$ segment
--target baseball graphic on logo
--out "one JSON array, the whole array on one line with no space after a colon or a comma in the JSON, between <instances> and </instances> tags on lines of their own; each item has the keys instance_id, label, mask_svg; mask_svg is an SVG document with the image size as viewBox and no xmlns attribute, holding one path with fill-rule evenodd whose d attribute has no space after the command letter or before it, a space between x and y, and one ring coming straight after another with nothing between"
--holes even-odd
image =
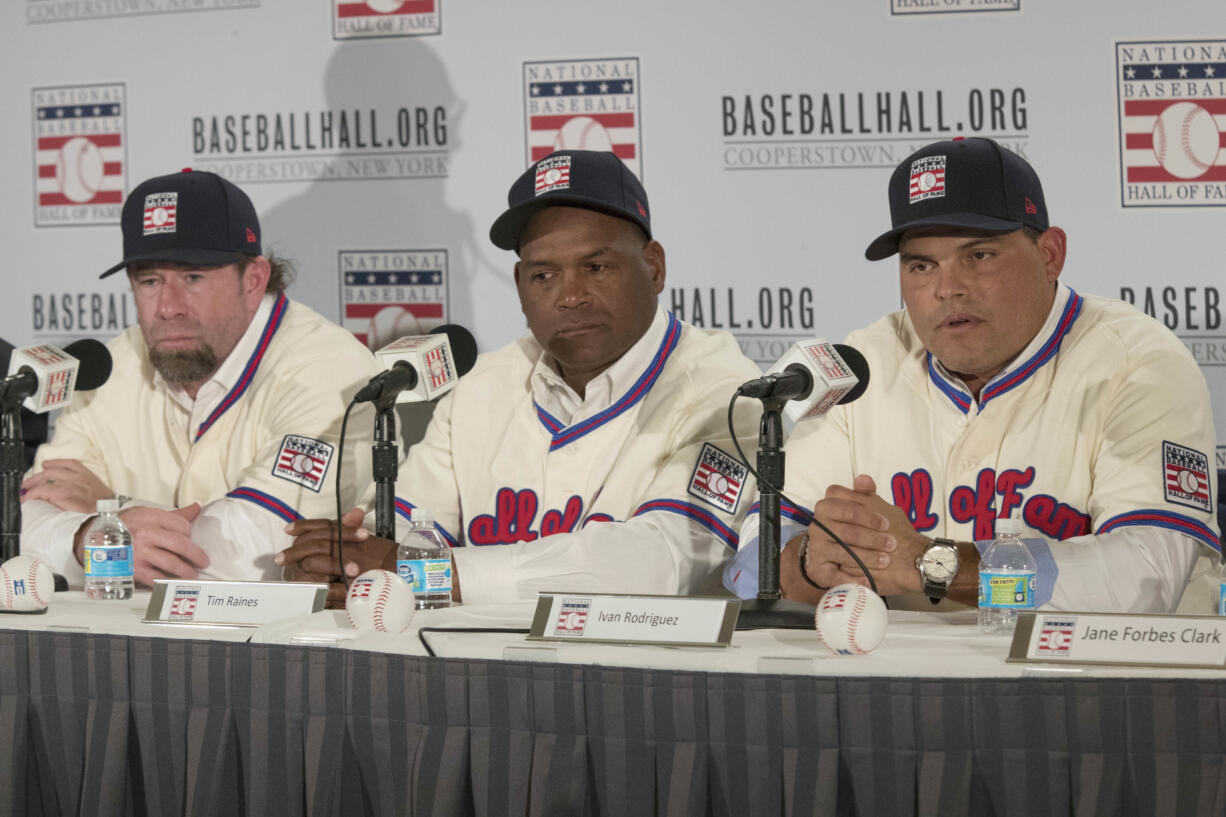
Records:
<instances>
[{"instance_id":1,"label":"baseball graphic on logo","mask_svg":"<svg viewBox=\"0 0 1226 817\"><path fill-rule=\"evenodd\" d=\"M311 458L303 454L298 454L291 460L291 466L293 470L301 474L309 474L313 471L314 463Z\"/></svg>"},{"instance_id":2,"label":"baseball graphic on logo","mask_svg":"<svg viewBox=\"0 0 1226 817\"><path fill-rule=\"evenodd\" d=\"M61 148L56 167L56 178L64 195L73 202L82 203L90 201L99 190L104 176L104 163L99 148L91 141L83 137L75 137L66 142Z\"/></svg>"},{"instance_id":3,"label":"baseball graphic on logo","mask_svg":"<svg viewBox=\"0 0 1226 817\"><path fill-rule=\"evenodd\" d=\"M1195 103L1184 101L1167 106L1158 117L1153 130L1153 150L1162 167L1173 176L1183 179L1193 179L1205 174L1216 161L1220 148L1220 134L1214 118L1206 109Z\"/></svg>"},{"instance_id":4,"label":"baseball graphic on logo","mask_svg":"<svg viewBox=\"0 0 1226 817\"><path fill-rule=\"evenodd\" d=\"M613 151L613 142L604 126L590 117L580 116L568 120L558 131L553 144L553 150L570 149L580 149L600 151ZM548 174L558 174L555 168L547 172L546 179L549 183L557 182L557 178L551 178Z\"/></svg>"},{"instance_id":5,"label":"baseball graphic on logo","mask_svg":"<svg viewBox=\"0 0 1226 817\"><path fill-rule=\"evenodd\" d=\"M367 337L368 348L379 349L401 337L424 334L424 330L417 317L402 306L392 305L379 310L371 319Z\"/></svg>"},{"instance_id":6,"label":"baseball graphic on logo","mask_svg":"<svg viewBox=\"0 0 1226 817\"><path fill-rule=\"evenodd\" d=\"M381 13L391 13L396 11L403 5L403 0L366 0L366 5L372 10Z\"/></svg>"},{"instance_id":7,"label":"baseball graphic on logo","mask_svg":"<svg viewBox=\"0 0 1226 817\"><path fill-rule=\"evenodd\" d=\"M936 175L930 171L926 171L921 174L918 181L918 187L921 192L927 192L933 189L936 183Z\"/></svg>"},{"instance_id":8,"label":"baseball graphic on logo","mask_svg":"<svg viewBox=\"0 0 1226 817\"><path fill-rule=\"evenodd\" d=\"M1178 483L1183 491L1190 494L1196 494L1200 487L1200 482L1198 476L1194 473L1187 470L1182 470L1178 476Z\"/></svg>"},{"instance_id":9,"label":"baseball graphic on logo","mask_svg":"<svg viewBox=\"0 0 1226 817\"><path fill-rule=\"evenodd\" d=\"M729 485L727 480L721 473L715 472L709 475L707 482L708 488L713 492L719 495L722 495L727 492Z\"/></svg>"},{"instance_id":10,"label":"baseball graphic on logo","mask_svg":"<svg viewBox=\"0 0 1226 817\"><path fill-rule=\"evenodd\" d=\"M167 221L169 217L168 211L163 207L156 207L150 215L150 220L153 226L159 227L164 225Z\"/></svg>"}]
</instances>

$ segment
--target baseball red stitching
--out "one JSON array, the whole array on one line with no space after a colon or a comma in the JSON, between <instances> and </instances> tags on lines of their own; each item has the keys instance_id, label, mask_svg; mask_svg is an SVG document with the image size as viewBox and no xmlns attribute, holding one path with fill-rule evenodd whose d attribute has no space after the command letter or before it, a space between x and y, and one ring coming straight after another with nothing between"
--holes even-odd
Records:
<instances>
[{"instance_id":1,"label":"baseball red stitching","mask_svg":"<svg viewBox=\"0 0 1226 817\"><path fill-rule=\"evenodd\" d=\"M849 618L848 625L851 647L856 654L865 654L868 652L862 649L857 643L857 624L866 606L866 591L858 591L856 601Z\"/></svg>"},{"instance_id":2,"label":"baseball red stitching","mask_svg":"<svg viewBox=\"0 0 1226 817\"><path fill-rule=\"evenodd\" d=\"M29 592L32 598L44 607L48 606L50 603L43 599L39 591L39 585L36 578L36 574L39 561L32 560L30 565L28 578Z\"/></svg>"},{"instance_id":3,"label":"baseball red stitching","mask_svg":"<svg viewBox=\"0 0 1226 817\"><path fill-rule=\"evenodd\" d=\"M6 601L5 609L13 610L13 599L12 582L10 578L6 567L0 567L0 573L3 577Z\"/></svg>"},{"instance_id":4,"label":"baseball red stitching","mask_svg":"<svg viewBox=\"0 0 1226 817\"><path fill-rule=\"evenodd\" d=\"M380 577L381 590L375 603L374 614L374 622L376 631L387 632L383 622L383 607L389 596L388 587L388 579L384 576Z\"/></svg>"},{"instance_id":5,"label":"baseball red stitching","mask_svg":"<svg viewBox=\"0 0 1226 817\"><path fill-rule=\"evenodd\" d=\"M1191 121L1198 110L1203 110L1198 106L1193 105L1183 119L1181 126L1182 143L1181 147L1185 155L1194 166L1199 168L1202 172L1207 171L1209 166L1202 162L1192 153L1190 133Z\"/></svg>"}]
</instances>

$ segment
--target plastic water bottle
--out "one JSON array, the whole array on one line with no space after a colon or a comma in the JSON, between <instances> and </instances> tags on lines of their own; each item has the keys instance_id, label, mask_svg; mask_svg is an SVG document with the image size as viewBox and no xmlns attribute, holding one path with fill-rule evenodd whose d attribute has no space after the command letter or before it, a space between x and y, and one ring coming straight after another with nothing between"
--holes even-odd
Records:
<instances>
[{"instance_id":1,"label":"plastic water bottle","mask_svg":"<svg viewBox=\"0 0 1226 817\"><path fill-rule=\"evenodd\" d=\"M96 509L99 515L92 522L86 532L84 551L84 588L86 596L92 599L123 600L132 598L134 589L134 574L132 536L118 515L120 507L118 499L102 499L97 501Z\"/></svg>"},{"instance_id":2,"label":"plastic water bottle","mask_svg":"<svg viewBox=\"0 0 1226 817\"><path fill-rule=\"evenodd\" d=\"M1030 611L1035 609L1036 589L1036 561L1021 537L1024 527L1020 520L999 517L996 521L996 538L980 559L979 572L978 619L980 631L990 633L1011 633L1016 625L1017 611Z\"/></svg>"},{"instance_id":3,"label":"plastic water bottle","mask_svg":"<svg viewBox=\"0 0 1226 817\"><path fill-rule=\"evenodd\" d=\"M1218 613L1221 616L1226 616L1226 559L1219 564L1218 571L1219 584Z\"/></svg>"},{"instance_id":4,"label":"plastic water bottle","mask_svg":"<svg viewBox=\"0 0 1226 817\"><path fill-rule=\"evenodd\" d=\"M400 576L414 591L417 609L445 608L452 605L452 563L450 549L436 528L431 514L420 508L414 508L411 529L399 546L397 554L397 569Z\"/></svg>"}]
</instances>

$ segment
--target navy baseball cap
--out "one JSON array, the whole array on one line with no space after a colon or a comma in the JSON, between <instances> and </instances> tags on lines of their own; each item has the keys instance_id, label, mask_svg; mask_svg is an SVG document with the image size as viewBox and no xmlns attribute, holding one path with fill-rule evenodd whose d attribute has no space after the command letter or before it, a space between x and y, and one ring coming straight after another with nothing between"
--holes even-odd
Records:
<instances>
[{"instance_id":1,"label":"navy baseball cap","mask_svg":"<svg viewBox=\"0 0 1226 817\"><path fill-rule=\"evenodd\" d=\"M882 260L898 252L901 235L909 229L926 226L948 226L1003 233L1029 226L1042 232L1049 228L1048 214L1040 181L1034 170L1024 159L990 139L977 137L933 143L910 155L894 170L889 183L889 200L893 228L875 239L864 252L869 260Z\"/></svg>"},{"instance_id":2,"label":"navy baseball cap","mask_svg":"<svg viewBox=\"0 0 1226 817\"><path fill-rule=\"evenodd\" d=\"M127 197L121 215L124 258L99 276L104 278L132 264L140 262L170 262L205 268L223 266L236 262L241 255L261 256L260 226L253 204L246 194L231 182L214 173L185 169L181 172L153 178L141 183Z\"/></svg>"},{"instance_id":3,"label":"navy baseball cap","mask_svg":"<svg viewBox=\"0 0 1226 817\"><path fill-rule=\"evenodd\" d=\"M534 164L515 181L508 194L508 208L493 224L490 230L491 241L501 249L518 250L521 232L534 214L548 207L567 206L593 210L630 221L640 227L650 240L651 234L648 201L645 189L630 169L611 151L563 150L553 152Z\"/></svg>"}]
</instances>

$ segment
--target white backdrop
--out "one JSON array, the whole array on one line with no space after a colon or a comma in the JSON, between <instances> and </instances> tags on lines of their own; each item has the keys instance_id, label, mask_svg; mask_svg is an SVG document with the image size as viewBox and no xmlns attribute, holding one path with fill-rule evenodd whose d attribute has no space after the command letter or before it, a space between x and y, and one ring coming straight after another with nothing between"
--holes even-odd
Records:
<instances>
[{"instance_id":1,"label":"white backdrop","mask_svg":"<svg viewBox=\"0 0 1226 817\"><path fill-rule=\"evenodd\" d=\"M1171 326L1198 358L1214 394L1220 439L1226 440L1226 337L1220 297L1226 246L1226 23L1219 0L1159 4L1140 0L825 0L821 2L490 2L425 0L11 0L0 7L0 87L8 122L0 131L0 235L10 252L0 335L17 344L110 336L135 318L122 276L99 282L96 273L120 258L119 203L139 180L187 166L218 171L245 187L262 215L266 245L300 262L291 295L376 341L448 320L470 326L486 351L524 331L509 274L514 257L489 245L487 231L517 173L552 144L612 146L641 173L652 201L655 232L669 254L665 304L693 323L732 329L753 359L767 364L800 335L841 336L899 305L895 266L863 260L864 245L889 225L885 189L890 169L919 144L953 135L991 135L1026 156L1041 173L1053 220L1071 234L1066 280L1080 290L1133 299Z\"/></svg>"}]
</instances>

